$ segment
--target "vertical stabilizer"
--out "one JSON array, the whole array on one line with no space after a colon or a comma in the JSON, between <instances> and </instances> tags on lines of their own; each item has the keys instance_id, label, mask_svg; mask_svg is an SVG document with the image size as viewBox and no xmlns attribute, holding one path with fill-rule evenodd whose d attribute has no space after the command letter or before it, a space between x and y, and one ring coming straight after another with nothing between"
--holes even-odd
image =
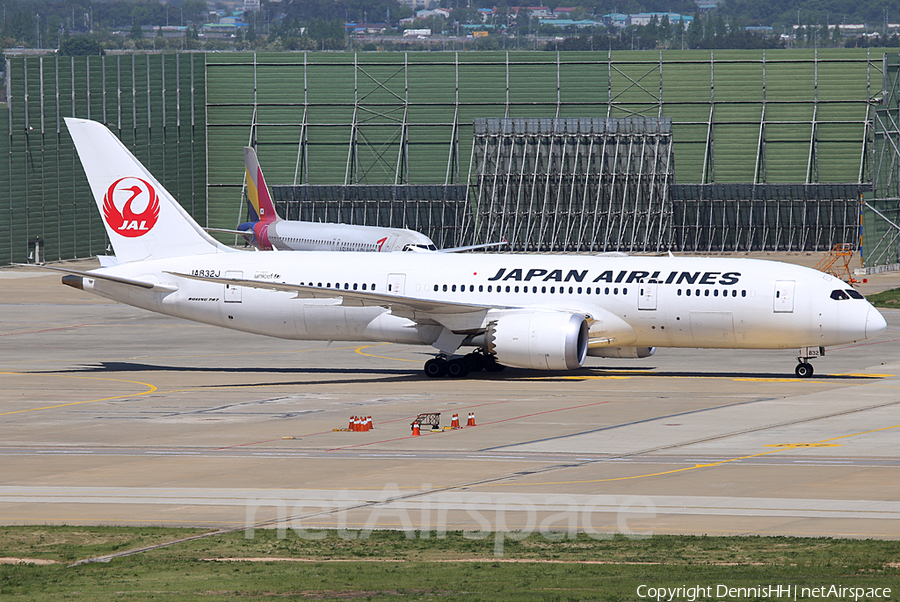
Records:
<instances>
[{"instance_id":1,"label":"vertical stabilizer","mask_svg":"<svg viewBox=\"0 0 900 602\"><path fill-rule=\"evenodd\" d=\"M224 252L231 250L211 238L119 140L102 124L89 120L66 118L67 127L73 140L109 237L119 262Z\"/></svg>"},{"instance_id":2,"label":"vertical stabilizer","mask_svg":"<svg viewBox=\"0 0 900 602\"><path fill-rule=\"evenodd\" d=\"M277 221L281 219L277 214L257 158L255 150L251 147L245 147L244 152L248 203L251 214L251 221L270 222Z\"/></svg>"}]
</instances>

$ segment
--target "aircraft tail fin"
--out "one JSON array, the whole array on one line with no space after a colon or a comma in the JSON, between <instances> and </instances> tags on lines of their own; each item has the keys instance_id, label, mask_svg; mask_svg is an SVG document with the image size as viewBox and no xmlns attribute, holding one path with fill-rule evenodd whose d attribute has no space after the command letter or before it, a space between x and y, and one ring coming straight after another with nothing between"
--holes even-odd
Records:
<instances>
[{"instance_id":1,"label":"aircraft tail fin","mask_svg":"<svg viewBox=\"0 0 900 602\"><path fill-rule=\"evenodd\" d=\"M107 233L119 262L124 262L230 251L207 234L170 194L108 128L98 122L66 117L67 128L73 140Z\"/></svg>"},{"instance_id":2,"label":"aircraft tail fin","mask_svg":"<svg viewBox=\"0 0 900 602\"><path fill-rule=\"evenodd\" d=\"M244 147L244 153L248 203L251 214L251 221L269 222L281 220L277 214L261 169L256 152L252 147Z\"/></svg>"}]
</instances>

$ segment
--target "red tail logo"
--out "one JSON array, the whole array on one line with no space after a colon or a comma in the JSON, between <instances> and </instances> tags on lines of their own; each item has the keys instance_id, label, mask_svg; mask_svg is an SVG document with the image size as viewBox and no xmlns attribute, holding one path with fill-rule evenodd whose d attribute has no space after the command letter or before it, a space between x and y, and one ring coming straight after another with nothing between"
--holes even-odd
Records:
<instances>
[{"instance_id":1,"label":"red tail logo","mask_svg":"<svg viewBox=\"0 0 900 602\"><path fill-rule=\"evenodd\" d=\"M104 199L103 215L106 221L113 230L124 237L138 237L150 231L157 221L160 209L158 196L153 186L141 178L133 177L124 177L114 182L108 189ZM122 207L121 212L118 207Z\"/></svg>"}]
</instances>

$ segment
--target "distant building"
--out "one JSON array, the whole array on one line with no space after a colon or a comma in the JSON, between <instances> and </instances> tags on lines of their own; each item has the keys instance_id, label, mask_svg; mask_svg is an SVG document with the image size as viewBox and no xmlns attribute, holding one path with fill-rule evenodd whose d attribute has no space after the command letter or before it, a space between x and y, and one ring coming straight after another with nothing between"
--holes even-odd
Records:
<instances>
[{"instance_id":1,"label":"distant building","mask_svg":"<svg viewBox=\"0 0 900 602\"><path fill-rule=\"evenodd\" d=\"M260 8L260 0L243 0L243 8L244 12L259 12Z\"/></svg>"},{"instance_id":2,"label":"distant building","mask_svg":"<svg viewBox=\"0 0 900 602\"><path fill-rule=\"evenodd\" d=\"M536 7L515 7L509 7L509 14L518 14L519 10L529 11L531 16L541 19L548 18L553 18L553 11L549 8L540 6Z\"/></svg>"},{"instance_id":3,"label":"distant building","mask_svg":"<svg viewBox=\"0 0 900 602\"><path fill-rule=\"evenodd\" d=\"M450 12L446 9L440 8L435 9L425 9L416 11L414 18L419 19L425 19L436 16L441 17L446 19L450 17Z\"/></svg>"},{"instance_id":4,"label":"distant building","mask_svg":"<svg viewBox=\"0 0 900 602\"><path fill-rule=\"evenodd\" d=\"M611 13L602 16L602 20L605 25L609 27L622 28L629 26L631 23L629 14L615 13Z\"/></svg>"},{"instance_id":5,"label":"distant building","mask_svg":"<svg viewBox=\"0 0 900 602\"><path fill-rule=\"evenodd\" d=\"M602 22L591 20L579 20L577 21L569 19L544 19L540 21L542 25L547 25L559 27L572 27L580 29L587 27L603 26Z\"/></svg>"},{"instance_id":6,"label":"distant building","mask_svg":"<svg viewBox=\"0 0 900 602\"><path fill-rule=\"evenodd\" d=\"M635 25L644 26L649 24L655 16L657 22L661 22L664 17L668 17L669 22L673 24L675 23L682 22L689 24L693 21L693 17L679 14L677 13L669 13L652 12L648 13L629 14L631 25Z\"/></svg>"},{"instance_id":7,"label":"distant building","mask_svg":"<svg viewBox=\"0 0 900 602\"><path fill-rule=\"evenodd\" d=\"M400 4L408 6L414 10L427 9L435 8L440 6L440 0L399 0Z\"/></svg>"},{"instance_id":8,"label":"distant building","mask_svg":"<svg viewBox=\"0 0 900 602\"><path fill-rule=\"evenodd\" d=\"M579 10L575 7L558 7L553 10L553 14L555 18L569 18L572 12Z\"/></svg>"}]
</instances>

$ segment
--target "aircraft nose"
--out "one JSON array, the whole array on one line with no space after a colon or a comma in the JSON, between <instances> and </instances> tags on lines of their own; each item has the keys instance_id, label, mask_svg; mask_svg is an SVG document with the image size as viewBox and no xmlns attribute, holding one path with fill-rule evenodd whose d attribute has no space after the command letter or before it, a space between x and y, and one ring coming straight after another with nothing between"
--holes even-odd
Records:
<instances>
[{"instance_id":1,"label":"aircraft nose","mask_svg":"<svg viewBox=\"0 0 900 602\"><path fill-rule=\"evenodd\" d=\"M876 308L872 307L868 310L865 332L867 340L879 335L885 331L887 327L887 324L884 318Z\"/></svg>"}]
</instances>

